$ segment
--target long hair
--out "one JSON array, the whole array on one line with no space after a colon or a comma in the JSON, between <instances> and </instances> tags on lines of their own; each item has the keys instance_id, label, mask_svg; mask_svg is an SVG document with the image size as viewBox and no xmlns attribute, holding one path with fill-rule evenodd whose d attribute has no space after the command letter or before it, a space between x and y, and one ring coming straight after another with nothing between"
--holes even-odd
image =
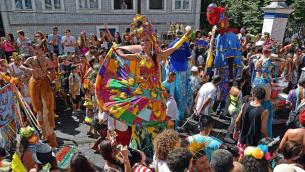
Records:
<instances>
[{"instance_id":1,"label":"long hair","mask_svg":"<svg viewBox=\"0 0 305 172\"><path fill-rule=\"evenodd\" d=\"M14 41L14 37L12 33L10 32L8 34L7 32L7 36L11 39L10 40L13 44L15 40Z\"/></svg>"},{"instance_id":2,"label":"long hair","mask_svg":"<svg viewBox=\"0 0 305 172\"><path fill-rule=\"evenodd\" d=\"M85 156L80 153L77 153L73 155L70 161L70 168L71 172L94 172L97 170L92 166L94 165L90 162L88 160Z\"/></svg>"},{"instance_id":3,"label":"long hair","mask_svg":"<svg viewBox=\"0 0 305 172\"><path fill-rule=\"evenodd\" d=\"M87 37L85 32L81 32L79 38L78 39L78 43L80 48L86 47L87 41Z\"/></svg>"},{"instance_id":4,"label":"long hair","mask_svg":"<svg viewBox=\"0 0 305 172\"><path fill-rule=\"evenodd\" d=\"M119 44L123 43L122 42L121 36L119 32L116 32L116 33L118 36L116 43Z\"/></svg>"},{"instance_id":5,"label":"long hair","mask_svg":"<svg viewBox=\"0 0 305 172\"><path fill-rule=\"evenodd\" d=\"M100 152L100 153L104 159L106 161L110 162L110 163L118 166L122 168L124 168L124 166L117 160L113 157L113 151L111 143L111 141L107 139L105 140L103 140L99 146Z\"/></svg>"},{"instance_id":6,"label":"long hair","mask_svg":"<svg viewBox=\"0 0 305 172\"><path fill-rule=\"evenodd\" d=\"M156 70L158 68L159 64L158 65L157 55L158 51L157 53L158 50L157 49L156 42L152 41L152 43L151 47L152 45L151 49L152 49L151 53L151 57L154 63Z\"/></svg>"}]
</instances>

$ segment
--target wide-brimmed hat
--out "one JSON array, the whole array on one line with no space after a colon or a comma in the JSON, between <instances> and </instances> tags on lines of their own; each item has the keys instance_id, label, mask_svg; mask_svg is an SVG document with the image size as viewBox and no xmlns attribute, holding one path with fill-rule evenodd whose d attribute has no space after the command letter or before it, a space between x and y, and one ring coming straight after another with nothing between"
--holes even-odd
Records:
<instances>
[{"instance_id":1,"label":"wide-brimmed hat","mask_svg":"<svg viewBox=\"0 0 305 172\"><path fill-rule=\"evenodd\" d=\"M34 153L33 151L32 157L35 163L39 164L44 165L48 163L52 163L55 159L56 160L55 154L53 153L52 149L48 144L44 143L44 144L37 145L35 151Z\"/></svg>"}]
</instances>

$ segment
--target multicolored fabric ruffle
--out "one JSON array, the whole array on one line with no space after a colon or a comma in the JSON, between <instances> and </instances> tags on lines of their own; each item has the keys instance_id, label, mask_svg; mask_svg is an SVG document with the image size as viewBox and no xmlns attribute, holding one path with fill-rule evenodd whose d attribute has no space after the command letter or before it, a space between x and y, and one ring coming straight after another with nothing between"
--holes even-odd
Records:
<instances>
[{"instance_id":1,"label":"multicolored fabric ruffle","mask_svg":"<svg viewBox=\"0 0 305 172\"><path fill-rule=\"evenodd\" d=\"M96 96L99 104L103 110L108 112L113 117L131 126L135 124L142 124L149 125L149 122L157 122L155 121L165 122L167 119L165 111L166 107L164 100L165 89L160 82L160 72L158 68L156 68L152 60L144 58L140 53L137 61L128 61L123 59L116 54L113 48L109 51L104 63L99 70L96 82Z\"/></svg>"}]
</instances>

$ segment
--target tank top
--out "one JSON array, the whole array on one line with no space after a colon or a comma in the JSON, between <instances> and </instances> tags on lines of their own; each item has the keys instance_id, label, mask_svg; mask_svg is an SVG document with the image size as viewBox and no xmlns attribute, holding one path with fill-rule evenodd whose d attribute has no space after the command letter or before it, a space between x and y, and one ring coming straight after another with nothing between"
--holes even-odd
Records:
<instances>
[{"instance_id":1,"label":"tank top","mask_svg":"<svg viewBox=\"0 0 305 172\"><path fill-rule=\"evenodd\" d=\"M262 137L261 130L260 132L261 126L261 116L265 108L261 106L256 107L249 104L251 103L247 103L243 106L245 106L246 113L242 116L241 125L240 137L239 138L240 143L249 146L257 146L259 141Z\"/></svg>"}]
</instances>

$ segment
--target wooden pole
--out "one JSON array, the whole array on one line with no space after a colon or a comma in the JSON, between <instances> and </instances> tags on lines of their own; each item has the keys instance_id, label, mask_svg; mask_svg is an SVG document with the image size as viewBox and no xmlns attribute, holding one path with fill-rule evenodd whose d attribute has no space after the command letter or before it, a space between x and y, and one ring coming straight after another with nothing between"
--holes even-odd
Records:
<instances>
[{"instance_id":1,"label":"wooden pole","mask_svg":"<svg viewBox=\"0 0 305 172\"><path fill-rule=\"evenodd\" d=\"M137 0L137 14L141 14L141 0Z\"/></svg>"}]
</instances>

